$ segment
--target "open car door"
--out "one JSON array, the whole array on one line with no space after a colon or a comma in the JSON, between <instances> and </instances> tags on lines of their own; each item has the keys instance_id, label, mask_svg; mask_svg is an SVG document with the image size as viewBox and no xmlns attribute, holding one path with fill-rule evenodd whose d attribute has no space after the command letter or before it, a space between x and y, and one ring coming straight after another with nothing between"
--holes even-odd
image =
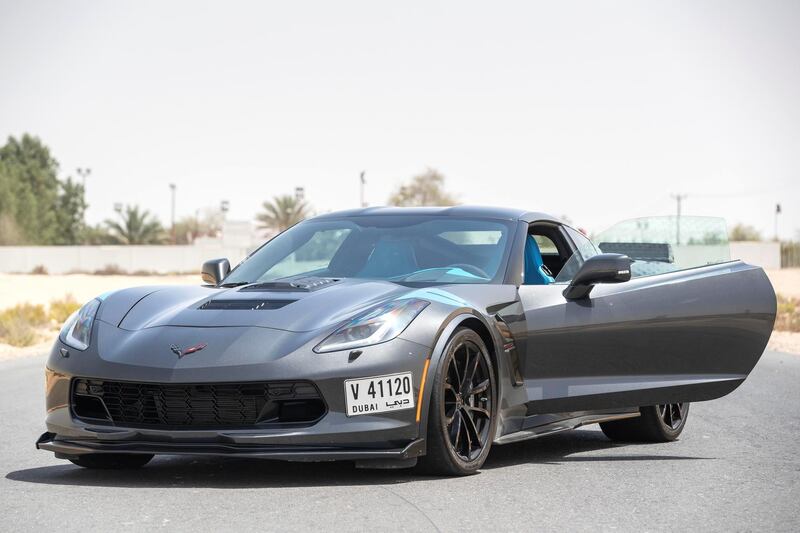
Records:
<instances>
[{"instance_id":1,"label":"open car door","mask_svg":"<svg viewBox=\"0 0 800 533\"><path fill-rule=\"evenodd\" d=\"M772 332L776 311L776 297L763 269L730 259L724 220L702 217L661 217L624 222L597 237L594 244L570 227L530 227L531 234L546 233L560 259L542 250L542 260L553 280L537 280L518 289L527 321L527 338L523 371L528 400L528 414L569 412L708 400L730 393L743 382L760 357ZM633 259L629 282L592 284L586 295L565 297L565 291L580 275L590 257L602 253L624 254Z\"/></svg>"}]
</instances>

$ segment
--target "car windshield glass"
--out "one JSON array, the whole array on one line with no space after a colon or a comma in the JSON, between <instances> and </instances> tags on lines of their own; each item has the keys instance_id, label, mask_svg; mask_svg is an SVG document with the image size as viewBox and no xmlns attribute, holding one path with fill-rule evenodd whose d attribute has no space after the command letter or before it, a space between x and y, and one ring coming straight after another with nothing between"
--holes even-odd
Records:
<instances>
[{"instance_id":1,"label":"car windshield glass","mask_svg":"<svg viewBox=\"0 0 800 533\"><path fill-rule=\"evenodd\" d=\"M377 279L404 282L439 283L478 283L499 282L503 274L513 225L510 221L490 219L462 219L438 216L358 216L346 218L310 220L297 225L274 238L247 259L225 279L225 284L266 282L289 277L314 276L341 278Z\"/></svg>"}]
</instances>

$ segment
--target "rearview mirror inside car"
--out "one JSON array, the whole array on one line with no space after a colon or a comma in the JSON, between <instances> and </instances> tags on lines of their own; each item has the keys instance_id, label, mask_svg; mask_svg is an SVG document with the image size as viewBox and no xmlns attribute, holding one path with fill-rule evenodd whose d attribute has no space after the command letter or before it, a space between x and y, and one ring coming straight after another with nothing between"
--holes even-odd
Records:
<instances>
[{"instance_id":1,"label":"rearview mirror inside car","mask_svg":"<svg viewBox=\"0 0 800 533\"><path fill-rule=\"evenodd\" d=\"M206 283L216 286L227 276L231 269L228 259L224 258L220 258L207 261L203 264L201 272L202 280Z\"/></svg>"},{"instance_id":2,"label":"rearview mirror inside car","mask_svg":"<svg viewBox=\"0 0 800 533\"><path fill-rule=\"evenodd\" d=\"M628 256L621 254L608 253L597 255L587 259L563 293L564 297L569 300L581 299L588 296L595 284L604 283L617 283L629 281L631 277L631 265L632 261Z\"/></svg>"}]
</instances>

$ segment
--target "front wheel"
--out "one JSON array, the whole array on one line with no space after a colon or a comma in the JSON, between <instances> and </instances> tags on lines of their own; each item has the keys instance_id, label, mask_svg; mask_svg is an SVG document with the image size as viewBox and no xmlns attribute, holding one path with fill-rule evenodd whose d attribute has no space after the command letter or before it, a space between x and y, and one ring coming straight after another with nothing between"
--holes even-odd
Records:
<instances>
[{"instance_id":1,"label":"front wheel","mask_svg":"<svg viewBox=\"0 0 800 533\"><path fill-rule=\"evenodd\" d=\"M678 438L685 426L689 410L689 403L674 403L640 407L640 417L600 423L601 430L610 439L619 441L648 442L669 442Z\"/></svg>"},{"instance_id":2,"label":"front wheel","mask_svg":"<svg viewBox=\"0 0 800 533\"><path fill-rule=\"evenodd\" d=\"M438 475L467 475L475 473L483 464L489 452L495 434L496 384L493 367L486 347L480 336L471 329L463 328L457 330L449 341L435 376L431 396L427 433L427 455L420 458L419 466L422 471Z\"/></svg>"},{"instance_id":3,"label":"front wheel","mask_svg":"<svg viewBox=\"0 0 800 533\"><path fill-rule=\"evenodd\" d=\"M91 469L133 469L142 467L152 459L154 455L146 454L125 454L110 453L106 454L88 454L69 459L72 463L78 466Z\"/></svg>"}]
</instances>

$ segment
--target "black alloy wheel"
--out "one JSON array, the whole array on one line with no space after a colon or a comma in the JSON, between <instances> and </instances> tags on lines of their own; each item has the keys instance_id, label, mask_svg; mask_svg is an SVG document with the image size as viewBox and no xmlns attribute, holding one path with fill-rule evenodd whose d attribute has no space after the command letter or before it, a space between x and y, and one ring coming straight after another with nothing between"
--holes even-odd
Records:
<instances>
[{"instance_id":1,"label":"black alloy wheel","mask_svg":"<svg viewBox=\"0 0 800 533\"><path fill-rule=\"evenodd\" d=\"M600 423L601 429L608 438L618 441L643 442L667 442L676 440L685 427L690 405L688 402L639 407L640 416L621 420Z\"/></svg>"},{"instance_id":2,"label":"black alloy wheel","mask_svg":"<svg viewBox=\"0 0 800 533\"><path fill-rule=\"evenodd\" d=\"M688 404L682 403L676 403L672 404L663 404L657 406L658 413L664 424L674 431L680 428L683 423L685 413L688 408Z\"/></svg>"},{"instance_id":3,"label":"black alloy wheel","mask_svg":"<svg viewBox=\"0 0 800 533\"><path fill-rule=\"evenodd\" d=\"M474 473L482 466L489 452L495 433L496 400L497 396L494 369L486 347L480 336L471 329L461 328L454 333L445 350L434 379L429 410L427 438L427 455L420 459L420 468L431 473L443 475L466 475Z\"/></svg>"}]
</instances>

